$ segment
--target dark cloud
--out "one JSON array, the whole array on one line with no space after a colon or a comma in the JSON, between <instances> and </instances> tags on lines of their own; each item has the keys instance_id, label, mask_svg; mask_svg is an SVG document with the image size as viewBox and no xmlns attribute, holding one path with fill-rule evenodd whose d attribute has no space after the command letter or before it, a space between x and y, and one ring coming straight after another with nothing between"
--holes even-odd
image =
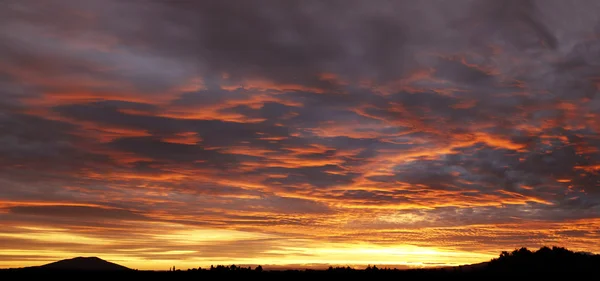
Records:
<instances>
[{"instance_id":1,"label":"dark cloud","mask_svg":"<svg viewBox=\"0 0 600 281\"><path fill-rule=\"evenodd\" d=\"M526 51L532 49L538 49L544 47L553 49L557 47L558 43L556 37L543 20L537 8L539 4L537 1L528 0L522 1L517 0L501 1L485 1L475 2L470 11L472 16L465 24L464 28L471 31L473 35L472 39L483 43L485 39L501 40L522 51Z\"/></svg>"},{"instance_id":2,"label":"dark cloud","mask_svg":"<svg viewBox=\"0 0 600 281\"><path fill-rule=\"evenodd\" d=\"M143 137L138 138L123 138L113 141L108 145L116 149L133 153L161 161L185 162L206 161L211 165L213 164L218 166L227 165L235 165L235 158L221 154L214 150L207 150L195 145L180 144L176 143L163 142L158 139Z\"/></svg>"},{"instance_id":3,"label":"dark cloud","mask_svg":"<svg viewBox=\"0 0 600 281\"><path fill-rule=\"evenodd\" d=\"M95 207L79 206L64 206L59 205L55 206L17 206L8 208L11 214L24 215L56 217L84 219L91 219L89 220L98 219L107 220L111 219L122 220L142 220L147 219L144 215L127 210L119 209L111 209Z\"/></svg>"}]
</instances>

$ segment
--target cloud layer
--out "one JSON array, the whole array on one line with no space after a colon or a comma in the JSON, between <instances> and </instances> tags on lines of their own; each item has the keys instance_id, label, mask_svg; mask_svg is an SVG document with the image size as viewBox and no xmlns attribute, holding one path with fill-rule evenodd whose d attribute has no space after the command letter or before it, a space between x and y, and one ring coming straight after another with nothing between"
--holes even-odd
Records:
<instances>
[{"instance_id":1,"label":"cloud layer","mask_svg":"<svg viewBox=\"0 0 600 281\"><path fill-rule=\"evenodd\" d=\"M0 267L29 264L82 254L95 254L140 268L207 265L219 263L266 264L374 264L421 265L428 262L450 264L481 261L507 249L554 244L599 253L600 203L600 36L597 19L600 4L593 1L437 1L138 1L54 0L41 7L33 1L8 1L0 4L0 196Z\"/></svg>"}]
</instances>

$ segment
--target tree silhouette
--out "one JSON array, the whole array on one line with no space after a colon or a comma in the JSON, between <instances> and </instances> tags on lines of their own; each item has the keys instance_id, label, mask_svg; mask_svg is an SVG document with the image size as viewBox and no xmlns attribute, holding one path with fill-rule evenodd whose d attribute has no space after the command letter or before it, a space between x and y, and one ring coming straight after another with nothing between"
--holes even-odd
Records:
<instances>
[{"instance_id":1,"label":"tree silhouette","mask_svg":"<svg viewBox=\"0 0 600 281\"><path fill-rule=\"evenodd\" d=\"M491 261L488 266L490 270L494 271L511 272L563 272L576 270L580 272L595 272L596 268L600 266L600 256L583 253L576 253L561 247L554 247L550 248L545 246L533 252L525 248L516 249L510 253L506 252L502 252L498 258Z\"/></svg>"}]
</instances>

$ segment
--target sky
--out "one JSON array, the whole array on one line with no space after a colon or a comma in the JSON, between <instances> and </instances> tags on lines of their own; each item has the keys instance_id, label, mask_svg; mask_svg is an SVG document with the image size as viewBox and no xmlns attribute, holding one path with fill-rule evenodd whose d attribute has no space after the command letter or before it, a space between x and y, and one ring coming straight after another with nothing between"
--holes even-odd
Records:
<instances>
[{"instance_id":1,"label":"sky","mask_svg":"<svg viewBox=\"0 0 600 281\"><path fill-rule=\"evenodd\" d=\"M402 267L468 264L489 260L505 250L557 245L577 251L600 252L600 34L600 1L458 0L385 1L381 0L230 1L72 0L9 0L0 2L0 267L30 266L77 256L96 256L137 269L188 268L221 264L269 265L273 268L376 264Z\"/></svg>"}]
</instances>

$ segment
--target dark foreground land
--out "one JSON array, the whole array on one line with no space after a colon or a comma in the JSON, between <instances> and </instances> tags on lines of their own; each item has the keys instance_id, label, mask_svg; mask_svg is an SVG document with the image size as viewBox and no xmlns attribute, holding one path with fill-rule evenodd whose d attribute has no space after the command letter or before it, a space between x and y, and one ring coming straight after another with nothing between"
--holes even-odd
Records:
<instances>
[{"instance_id":1,"label":"dark foreground land","mask_svg":"<svg viewBox=\"0 0 600 281\"><path fill-rule=\"evenodd\" d=\"M79 258L61 261L42 266L25 268L0 270L0 280L62 280L66 279L91 280L148 280L152 279L165 280L308 280L315 279L342 280L346 279L377 280L450 280L533 280L548 279L555 280L559 279L570 280L595 280L600 273L600 256L587 253L577 253L561 248L556 247L550 248L545 247L533 252L523 248L510 252L503 252L499 257L488 262L476 265L448 268L402 270L371 267L364 269L352 269L348 267L332 267L327 270L298 270L266 271L259 267L254 269L235 266L219 266L208 269L196 269L169 271L142 271L134 270L96 258Z\"/></svg>"}]
</instances>

